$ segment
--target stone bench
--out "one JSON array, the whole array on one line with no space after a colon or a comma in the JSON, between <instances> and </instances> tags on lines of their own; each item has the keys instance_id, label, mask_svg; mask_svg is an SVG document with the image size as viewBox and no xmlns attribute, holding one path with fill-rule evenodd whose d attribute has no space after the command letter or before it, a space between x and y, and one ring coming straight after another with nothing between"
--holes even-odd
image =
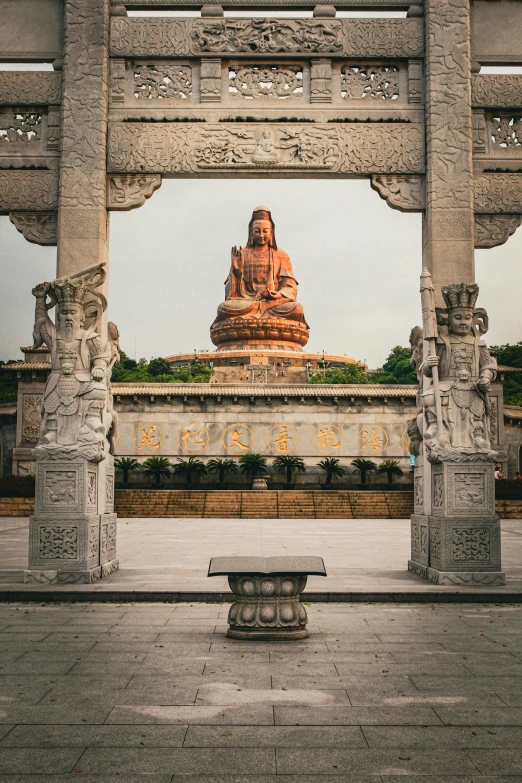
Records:
<instances>
[{"instance_id":1,"label":"stone bench","mask_svg":"<svg viewBox=\"0 0 522 783\"><path fill-rule=\"evenodd\" d=\"M229 585L235 597L228 616L229 629L226 636L237 639L280 640L302 639L308 637L306 611L299 598L306 585L308 575L327 576L323 560L319 557L220 557L212 558L209 565L208 576L227 576Z\"/></svg>"}]
</instances>

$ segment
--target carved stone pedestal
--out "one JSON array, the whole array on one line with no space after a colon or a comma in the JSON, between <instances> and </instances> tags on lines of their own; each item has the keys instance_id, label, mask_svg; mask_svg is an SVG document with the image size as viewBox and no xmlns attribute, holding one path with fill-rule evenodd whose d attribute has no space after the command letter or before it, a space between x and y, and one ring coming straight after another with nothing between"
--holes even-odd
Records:
<instances>
[{"instance_id":1,"label":"carved stone pedestal","mask_svg":"<svg viewBox=\"0 0 522 783\"><path fill-rule=\"evenodd\" d=\"M458 585L505 585L505 575L501 570L500 521L495 515L494 486L494 464L490 461L480 461L480 454L476 461L449 460L433 465L431 471L431 514L415 513L411 519L411 559L408 563L409 570L437 584ZM415 478L416 490L415 511L422 510L422 492L417 490L418 481L422 485L423 475L421 468Z\"/></svg>"},{"instance_id":2,"label":"carved stone pedestal","mask_svg":"<svg viewBox=\"0 0 522 783\"><path fill-rule=\"evenodd\" d=\"M306 610L298 598L306 586L307 577L303 575L293 576L265 576L250 575L246 576L229 576L228 581L235 598L228 615L229 629L226 636L237 639L285 640L302 639L308 637Z\"/></svg>"},{"instance_id":3,"label":"carved stone pedestal","mask_svg":"<svg viewBox=\"0 0 522 783\"><path fill-rule=\"evenodd\" d=\"M79 459L67 461L37 460L35 514L30 519L29 562L24 578L25 583L90 583L118 569L119 565L116 555L116 515L114 511L114 471L112 455L98 463Z\"/></svg>"},{"instance_id":4,"label":"carved stone pedestal","mask_svg":"<svg viewBox=\"0 0 522 783\"><path fill-rule=\"evenodd\" d=\"M307 344L309 337L309 329L307 325L301 322L289 319L266 317L262 318L234 318L214 323L211 328L211 340L221 350L244 350L253 349L292 350L301 351L303 346Z\"/></svg>"}]
</instances>

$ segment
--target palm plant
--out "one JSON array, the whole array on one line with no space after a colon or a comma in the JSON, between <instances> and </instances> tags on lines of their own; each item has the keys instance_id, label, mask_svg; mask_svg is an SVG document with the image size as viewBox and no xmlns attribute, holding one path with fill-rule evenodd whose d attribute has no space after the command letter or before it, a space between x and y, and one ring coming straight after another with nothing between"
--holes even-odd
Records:
<instances>
[{"instance_id":1,"label":"palm plant","mask_svg":"<svg viewBox=\"0 0 522 783\"><path fill-rule=\"evenodd\" d=\"M258 477L267 472L267 459L262 455L254 453L249 453L242 455L239 459L241 473L252 478Z\"/></svg>"},{"instance_id":2,"label":"palm plant","mask_svg":"<svg viewBox=\"0 0 522 783\"><path fill-rule=\"evenodd\" d=\"M140 469L139 462L135 458L123 457L114 460L114 466L123 472L123 483L128 485L129 472Z\"/></svg>"},{"instance_id":3,"label":"palm plant","mask_svg":"<svg viewBox=\"0 0 522 783\"><path fill-rule=\"evenodd\" d=\"M377 471L377 467L374 461L363 458L355 458L351 463L352 466L356 468L357 471L359 471L361 478L361 484L364 485L366 484L366 474Z\"/></svg>"},{"instance_id":4,"label":"palm plant","mask_svg":"<svg viewBox=\"0 0 522 783\"><path fill-rule=\"evenodd\" d=\"M393 480L394 476L401 477L403 474L403 470L400 468L398 460L394 460L388 459L380 463L377 469L377 473L382 474L386 474L390 485L393 484Z\"/></svg>"},{"instance_id":5,"label":"palm plant","mask_svg":"<svg viewBox=\"0 0 522 783\"><path fill-rule=\"evenodd\" d=\"M333 477L341 478L345 473L345 469L340 466L340 459L332 457L326 457L316 465L326 472L326 484L323 486L331 486Z\"/></svg>"},{"instance_id":6,"label":"palm plant","mask_svg":"<svg viewBox=\"0 0 522 783\"><path fill-rule=\"evenodd\" d=\"M192 456L187 459L179 457L177 458L178 464L174 466L174 474L184 476L186 485L187 488L192 485L192 476L206 475L207 472L207 468L201 460Z\"/></svg>"},{"instance_id":7,"label":"palm plant","mask_svg":"<svg viewBox=\"0 0 522 783\"><path fill-rule=\"evenodd\" d=\"M238 470L237 463L232 459L228 458L226 459L214 458L209 460L206 467L208 472L214 473L218 473L218 484L223 486L226 474L237 474Z\"/></svg>"},{"instance_id":8,"label":"palm plant","mask_svg":"<svg viewBox=\"0 0 522 783\"><path fill-rule=\"evenodd\" d=\"M147 459L142 465L143 471L145 476L154 478L157 489L160 487L161 479L163 477L170 477L170 470L172 466L168 459L165 457L154 456Z\"/></svg>"},{"instance_id":9,"label":"palm plant","mask_svg":"<svg viewBox=\"0 0 522 783\"><path fill-rule=\"evenodd\" d=\"M278 473L286 472L286 483L290 486L292 483L293 471L305 472L305 465L303 460L297 456L287 455L279 455L274 459L273 466L274 470Z\"/></svg>"}]
</instances>

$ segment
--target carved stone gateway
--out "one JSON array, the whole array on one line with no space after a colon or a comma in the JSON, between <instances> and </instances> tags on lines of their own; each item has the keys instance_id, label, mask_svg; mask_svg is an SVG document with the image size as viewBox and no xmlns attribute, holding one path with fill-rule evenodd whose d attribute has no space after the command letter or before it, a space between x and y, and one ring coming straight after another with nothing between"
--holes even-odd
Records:
<instances>
[{"instance_id":1,"label":"carved stone gateway","mask_svg":"<svg viewBox=\"0 0 522 783\"><path fill-rule=\"evenodd\" d=\"M244 12L259 7L254 0L231 0L225 9L239 8L242 18L224 17L220 6L204 7L201 17L128 17L127 9L192 9L189 0L60 0L51 16L44 0L25 0L23 25L18 20L20 0L1 0L3 19L0 59L5 62L53 61L54 72L0 72L0 210L31 243L57 245L58 267L53 290L108 261L109 211L139 208L159 187L162 177L284 177L371 178L372 187L395 209L423 213L422 265L432 274L437 306L443 306L443 286L474 282L474 248L490 248L505 242L520 224L522 213L522 76L479 74L481 65L518 65L522 61L521 4L507 0L420 0L338 0L337 9L393 11L410 7L406 18L335 18L335 8L319 4L312 18L248 18ZM32 535L32 547L42 547L39 573L59 571L58 561L77 564L68 573L93 572L114 562L110 459L97 426L110 411L110 394L94 416L110 378L97 378L99 366L88 368L85 355L81 369L92 378L76 378L77 363L60 348L52 371L58 388L45 396L42 439L36 449L51 449L51 432L60 446L76 450L88 498L97 498L98 529L89 510L69 511L68 524L60 514L76 491L65 482L55 484L52 515L61 523L44 524ZM411 526L417 565L428 568L430 552L444 551L448 540L461 552L477 553L496 540L491 530L470 525L447 532L439 522L429 529L422 521ZM431 520L434 501L449 502L450 467L438 471L421 455L415 483L416 516ZM89 332L95 322L102 352L109 343L106 316L90 299L82 303L84 322L70 327ZM317 6L316 0L267 0L266 7L300 10ZM462 417L473 424L475 442L487 423L483 414ZM298 324L286 337L302 345L306 328ZM479 407L470 387L457 390ZM232 335L217 324L216 339ZM270 339L268 318L259 339ZM25 427L34 440L34 420ZM481 479L469 479L478 494ZM46 477L37 473L38 493ZM420 430L411 440L420 448ZM105 281L96 291L106 297ZM461 475L459 497L465 494Z\"/></svg>"}]
</instances>

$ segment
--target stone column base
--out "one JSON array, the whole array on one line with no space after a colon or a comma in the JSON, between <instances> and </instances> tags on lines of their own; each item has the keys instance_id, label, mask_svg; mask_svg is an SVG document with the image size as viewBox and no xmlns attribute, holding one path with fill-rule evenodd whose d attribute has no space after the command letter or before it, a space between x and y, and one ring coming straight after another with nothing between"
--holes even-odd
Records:
<instances>
[{"instance_id":1,"label":"stone column base","mask_svg":"<svg viewBox=\"0 0 522 783\"><path fill-rule=\"evenodd\" d=\"M505 573L500 571L493 572L475 571L442 571L422 564L412 560L408 560L408 570L435 584L441 585L482 586L500 586L505 585Z\"/></svg>"},{"instance_id":2,"label":"stone column base","mask_svg":"<svg viewBox=\"0 0 522 783\"><path fill-rule=\"evenodd\" d=\"M84 571L73 571L42 570L32 569L24 571L24 583L29 584L88 584L99 580L102 576L102 566L98 566Z\"/></svg>"}]
</instances>

